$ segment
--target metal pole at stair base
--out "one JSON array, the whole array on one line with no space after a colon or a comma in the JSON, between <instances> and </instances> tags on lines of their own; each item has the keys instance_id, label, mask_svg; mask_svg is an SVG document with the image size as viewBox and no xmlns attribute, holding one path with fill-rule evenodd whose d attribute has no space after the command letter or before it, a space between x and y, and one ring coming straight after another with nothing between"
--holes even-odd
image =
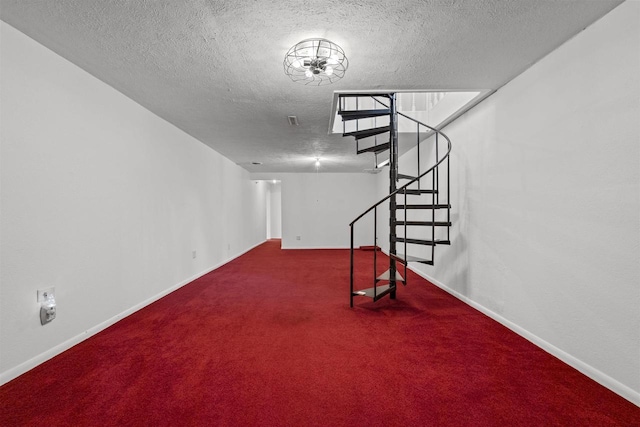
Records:
<instances>
[{"instance_id":1,"label":"metal pole at stair base","mask_svg":"<svg viewBox=\"0 0 640 427\"><path fill-rule=\"evenodd\" d=\"M416 176L420 176L421 172L420 171L420 140L420 124L416 123L417 146L417 172ZM420 188L421 183L421 180L417 180L417 185L418 191L421 187ZM406 269L406 265L405 263L405 267ZM406 256L406 251L405 254Z\"/></svg>"},{"instance_id":2,"label":"metal pole at stair base","mask_svg":"<svg viewBox=\"0 0 640 427\"><path fill-rule=\"evenodd\" d=\"M354 280L354 224L351 224L350 229L350 307L353 308L353 292L354 288L353 284Z\"/></svg>"},{"instance_id":3,"label":"metal pole at stair base","mask_svg":"<svg viewBox=\"0 0 640 427\"><path fill-rule=\"evenodd\" d=\"M406 287L407 281L407 264L406 260L408 255L407 244L407 240L408 236L407 231L407 221L408 217L407 210L407 205L410 203L407 199L407 186L404 189L404 214L403 212L404 220L404 229L403 234L404 238L404 260L405 258L404 267L404 281L403 283Z\"/></svg>"},{"instance_id":4,"label":"metal pole at stair base","mask_svg":"<svg viewBox=\"0 0 640 427\"><path fill-rule=\"evenodd\" d=\"M373 281L374 291L374 295L376 294L377 280L378 275L377 274L377 206L374 210L374 238L373 245L374 249L373 254L373 275L374 279Z\"/></svg>"},{"instance_id":5,"label":"metal pole at stair base","mask_svg":"<svg viewBox=\"0 0 640 427\"><path fill-rule=\"evenodd\" d=\"M390 121L389 125L390 139L390 152L389 193L392 194L396 191L396 186L398 171L398 136L397 123L396 100L396 93L389 94L390 104ZM390 233L389 250L391 254L396 254L396 229L395 225L396 221L396 195L394 194L389 200L389 225ZM390 299L396 299L396 260L390 256L390 266L389 271L390 277L389 286L394 288L390 293Z\"/></svg>"}]
</instances>

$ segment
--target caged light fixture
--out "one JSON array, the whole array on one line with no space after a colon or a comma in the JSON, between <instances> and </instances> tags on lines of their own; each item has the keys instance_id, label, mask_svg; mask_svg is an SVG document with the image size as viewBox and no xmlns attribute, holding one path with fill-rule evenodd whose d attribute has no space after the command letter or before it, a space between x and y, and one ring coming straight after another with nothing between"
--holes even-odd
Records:
<instances>
[{"instance_id":1,"label":"caged light fixture","mask_svg":"<svg viewBox=\"0 0 640 427\"><path fill-rule=\"evenodd\" d=\"M344 77L345 72L348 67L348 60L342 48L329 40L321 38L314 38L304 40L291 47L285 56L283 65L285 73L294 81L307 85L323 85L330 84Z\"/></svg>"}]
</instances>

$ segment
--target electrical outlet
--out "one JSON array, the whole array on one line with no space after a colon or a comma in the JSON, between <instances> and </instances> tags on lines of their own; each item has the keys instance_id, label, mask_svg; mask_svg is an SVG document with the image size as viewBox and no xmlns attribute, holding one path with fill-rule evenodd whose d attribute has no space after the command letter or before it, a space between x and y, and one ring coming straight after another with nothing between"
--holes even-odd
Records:
<instances>
[{"instance_id":1,"label":"electrical outlet","mask_svg":"<svg viewBox=\"0 0 640 427\"><path fill-rule=\"evenodd\" d=\"M40 304L40 316L41 324L44 325L50 322L55 319L56 315L55 287L51 287L41 290L37 290L37 300Z\"/></svg>"},{"instance_id":2,"label":"electrical outlet","mask_svg":"<svg viewBox=\"0 0 640 427\"><path fill-rule=\"evenodd\" d=\"M197 254L196 250L193 250L192 253L192 257L194 260L197 256Z\"/></svg>"},{"instance_id":3,"label":"electrical outlet","mask_svg":"<svg viewBox=\"0 0 640 427\"><path fill-rule=\"evenodd\" d=\"M47 305L43 305L41 308L40 315L41 325L44 325L52 321L56 318L56 305L54 304L51 304Z\"/></svg>"},{"instance_id":4,"label":"electrical outlet","mask_svg":"<svg viewBox=\"0 0 640 427\"><path fill-rule=\"evenodd\" d=\"M55 298L55 287L52 287L44 289L40 290L37 290L37 302L41 303L46 301L51 298Z\"/></svg>"}]
</instances>

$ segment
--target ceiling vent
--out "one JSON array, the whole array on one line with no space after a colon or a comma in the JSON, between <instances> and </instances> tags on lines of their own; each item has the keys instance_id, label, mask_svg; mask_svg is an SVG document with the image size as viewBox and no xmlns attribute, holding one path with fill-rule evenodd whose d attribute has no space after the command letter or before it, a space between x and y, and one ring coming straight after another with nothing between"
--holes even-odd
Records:
<instances>
[{"instance_id":1,"label":"ceiling vent","mask_svg":"<svg viewBox=\"0 0 640 427\"><path fill-rule=\"evenodd\" d=\"M299 125L297 116L292 116L294 115L287 117L288 121L291 126L297 126Z\"/></svg>"}]
</instances>

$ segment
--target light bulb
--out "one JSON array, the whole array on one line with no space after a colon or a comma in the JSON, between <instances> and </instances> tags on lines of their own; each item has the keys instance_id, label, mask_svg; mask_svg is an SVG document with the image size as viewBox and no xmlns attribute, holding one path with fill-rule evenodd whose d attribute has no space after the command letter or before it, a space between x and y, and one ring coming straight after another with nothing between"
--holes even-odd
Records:
<instances>
[{"instance_id":1,"label":"light bulb","mask_svg":"<svg viewBox=\"0 0 640 427\"><path fill-rule=\"evenodd\" d=\"M317 157L315 164L316 167L319 167L320 165L320 161Z\"/></svg>"},{"instance_id":2,"label":"light bulb","mask_svg":"<svg viewBox=\"0 0 640 427\"><path fill-rule=\"evenodd\" d=\"M330 64L334 65L339 63L338 58L336 55L333 55L327 59L327 63Z\"/></svg>"},{"instance_id":3,"label":"light bulb","mask_svg":"<svg viewBox=\"0 0 640 427\"><path fill-rule=\"evenodd\" d=\"M325 74L329 76L333 74L333 68L329 66L328 65L325 69Z\"/></svg>"},{"instance_id":4,"label":"light bulb","mask_svg":"<svg viewBox=\"0 0 640 427\"><path fill-rule=\"evenodd\" d=\"M297 59L292 63L292 67L297 68L301 68L303 64L303 61L301 59Z\"/></svg>"},{"instance_id":5,"label":"light bulb","mask_svg":"<svg viewBox=\"0 0 640 427\"><path fill-rule=\"evenodd\" d=\"M272 181L274 185L275 183L276 185L276 180L275 179Z\"/></svg>"},{"instance_id":6,"label":"light bulb","mask_svg":"<svg viewBox=\"0 0 640 427\"><path fill-rule=\"evenodd\" d=\"M313 76L313 74L308 68L305 72L305 76L309 78Z\"/></svg>"}]
</instances>

